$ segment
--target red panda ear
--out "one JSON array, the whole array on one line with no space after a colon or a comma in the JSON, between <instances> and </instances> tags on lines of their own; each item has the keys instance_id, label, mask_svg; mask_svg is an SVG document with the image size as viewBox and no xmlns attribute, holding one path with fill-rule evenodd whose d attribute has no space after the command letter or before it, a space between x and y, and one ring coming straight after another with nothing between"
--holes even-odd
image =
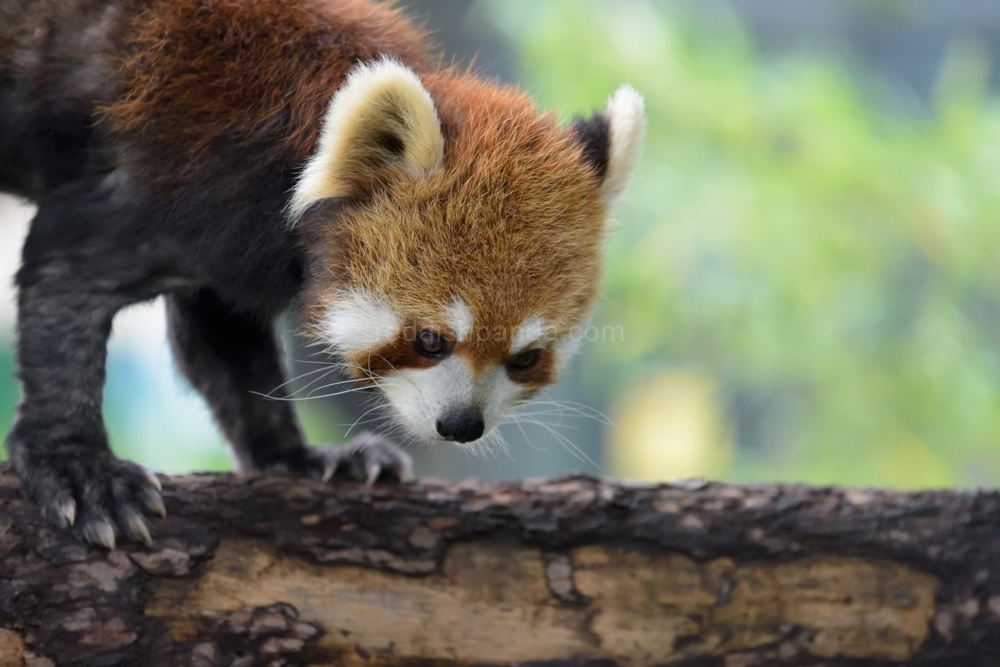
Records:
<instances>
[{"instance_id":1,"label":"red panda ear","mask_svg":"<svg viewBox=\"0 0 1000 667\"><path fill-rule=\"evenodd\" d=\"M431 171L442 164L444 140L434 103L418 77L412 70L390 59L384 59L371 64L361 64L352 71L346 82L334 95L324 119L322 131L315 154L307 163L297 183L289 205L289 217L294 223L313 202L335 197L364 198L391 170L401 169L418 176Z\"/></svg>"},{"instance_id":2,"label":"red panda ear","mask_svg":"<svg viewBox=\"0 0 1000 667\"><path fill-rule=\"evenodd\" d=\"M601 195L607 205L611 205L623 191L639 159L646 127L642 97L628 85L621 87L610 100L605 110L594 114L590 119L577 118L572 125L572 130L582 144L584 158L595 171L601 183Z\"/></svg>"},{"instance_id":3,"label":"red panda ear","mask_svg":"<svg viewBox=\"0 0 1000 667\"><path fill-rule=\"evenodd\" d=\"M602 184L605 180L607 173L610 148L610 125L606 116L599 112L593 114L589 119L579 116L574 119L571 129L582 146L584 161L593 169Z\"/></svg>"}]
</instances>

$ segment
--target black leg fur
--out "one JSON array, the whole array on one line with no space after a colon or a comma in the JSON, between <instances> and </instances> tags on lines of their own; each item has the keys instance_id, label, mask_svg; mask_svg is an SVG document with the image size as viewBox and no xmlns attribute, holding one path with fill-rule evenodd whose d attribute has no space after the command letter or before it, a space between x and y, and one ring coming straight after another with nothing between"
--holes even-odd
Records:
<instances>
[{"instance_id":1,"label":"black leg fur","mask_svg":"<svg viewBox=\"0 0 1000 667\"><path fill-rule=\"evenodd\" d=\"M323 470L306 456L305 442L292 408L283 389L284 377L279 358L279 348L270 324L252 315L236 312L209 290L190 292L167 296L168 323L171 343L177 364L189 381L206 399L220 428L233 447L239 467L246 471L273 470L319 476Z\"/></svg>"},{"instance_id":2,"label":"black leg fur","mask_svg":"<svg viewBox=\"0 0 1000 667\"><path fill-rule=\"evenodd\" d=\"M191 286L199 281L189 278L151 244L129 245L100 233L109 220L135 214L116 205L115 191L98 180L71 184L43 201L29 231L17 280L19 288L18 357L22 396L16 420L7 438L7 448L26 489L48 519L88 541L113 547L118 536L151 541L145 513L165 513L156 478L134 463L118 460L111 451L101 415L107 344L114 315L126 306L167 292L170 335L179 366L208 401L223 432L232 443L241 468L251 471L272 471L326 478L333 476L358 480L401 479L409 475L410 459L387 442L365 433L350 443L307 448L290 402L264 399L259 393L284 398L278 346L268 319L232 309L211 290Z\"/></svg>"},{"instance_id":3,"label":"black leg fur","mask_svg":"<svg viewBox=\"0 0 1000 667\"><path fill-rule=\"evenodd\" d=\"M28 492L48 519L64 527L72 524L75 533L86 540L114 547L116 533L150 542L144 512L164 513L156 479L138 465L118 460L110 450L102 416L102 398L105 375L106 342L117 310L151 295L127 287L135 283L108 278L117 267L111 258L96 262L102 251L95 243L79 237L66 242L52 242L50 225L65 219L74 208L83 211L87 206L71 198L42 203L25 246L24 263L17 277L19 285L18 357L22 396L15 422L7 438L7 448ZM82 216L75 217L81 230L88 226ZM44 240L45 252L38 252L40 238Z\"/></svg>"},{"instance_id":4,"label":"black leg fur","mask_svg":"<svg viewBox=\"0 0 1000 667\"><path fill-rule=\"evenodd\" d=\"M191 383L207 400L218 424L232 446L239 466L244 471L272 471L327 478L333 475L361 481L374 481L379 478L402 479L410 475L410 459L390 443L370 434L363 434L348 444L307 447L284 386L284 377L279 358L279 348L270 323L252 315L235 311L208 289L171 294L167 299L170 337L177 364Z\"/></svg>"}]
</instances>

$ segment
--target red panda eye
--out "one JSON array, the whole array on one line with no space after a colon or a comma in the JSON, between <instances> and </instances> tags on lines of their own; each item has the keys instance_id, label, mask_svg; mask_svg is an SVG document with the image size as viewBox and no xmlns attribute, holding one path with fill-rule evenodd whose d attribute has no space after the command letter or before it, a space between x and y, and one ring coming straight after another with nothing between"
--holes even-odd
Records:
<instances>
[{"instance_id":1,"label":"red panda eye","mask_svg":"<svg viewBox=\"0 0 1000 667\"><path fill-rule=\"evenodd\" d=\"M540 349L532 349L521 353L509 360L507 365L510 370L521 371L528 370L538 363L540 356Z\"/></svg>"},{"instance_id":2,"label":"red panda eye","mask_svg":"<svg viewBox=\"0 0 1000 667\"><path fill-rule=\"evenodd\" d=\"M440 334L426 330L421 330L417 336L415 343L416 349L421 355L434 358L444 357L447 352L447 347L446 342Z\"/></svg>"}]
</instances>

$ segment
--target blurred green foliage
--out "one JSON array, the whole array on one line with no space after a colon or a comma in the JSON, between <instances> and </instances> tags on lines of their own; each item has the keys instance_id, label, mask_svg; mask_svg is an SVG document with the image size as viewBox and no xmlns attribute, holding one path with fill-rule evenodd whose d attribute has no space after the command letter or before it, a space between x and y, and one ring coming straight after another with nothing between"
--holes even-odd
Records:
<instances>
[{"instance_id":1,"label":"blurred green foliage","mask_svg":"<svg viewBox=\"0 0 1000 667\"><path fill-rule=\"evenodd\" d=\"M657 368L684 366L708 374L722 389L717 399L737 438L737 453L726 477L738 480L786 480L917 487L1000 482L1000 107L987 93L989 63L974 44L954 44L945 60L932 114L906 117L885 109L892 90L873 94L839 64L801 55L765 61L732 15L704 24L664 2L484 0L477 9L502 29L521 55L524 85L548 108L583 110L598 107L624 81L646 96L649 131L644 157L619 212L621 226L611 244L606 297L597 324L624 326L625 343L590 344L584 351L584 380L592 394L610 401Z\"/></svg>"}]
</instances>

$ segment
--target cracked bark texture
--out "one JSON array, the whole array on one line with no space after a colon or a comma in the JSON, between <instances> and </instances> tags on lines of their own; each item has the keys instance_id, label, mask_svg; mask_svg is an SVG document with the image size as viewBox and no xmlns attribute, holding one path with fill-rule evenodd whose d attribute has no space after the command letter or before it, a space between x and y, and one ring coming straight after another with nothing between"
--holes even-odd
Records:
<instances>
[{"instance_id":1,"label":"cracked bark texture","mask_svg":"<svg viewBox=\"0 0 1000 667\"><path fill-rule=\"evenodd\" d=\"M1000 495L994 492L897 492L794 486L705 484L627 485L584 477L510 483L421 481L399 487L326 484L277 476L196 475L163 479L168 518L156 522L153 548L128 544L112 552L86 547L43 522L9 467L0 464L0 667L107 666L117 665L214 667L337 665L521 665L739 667L770 666L990 666L1000 664Z\"/></svg>"}]
</instances>

